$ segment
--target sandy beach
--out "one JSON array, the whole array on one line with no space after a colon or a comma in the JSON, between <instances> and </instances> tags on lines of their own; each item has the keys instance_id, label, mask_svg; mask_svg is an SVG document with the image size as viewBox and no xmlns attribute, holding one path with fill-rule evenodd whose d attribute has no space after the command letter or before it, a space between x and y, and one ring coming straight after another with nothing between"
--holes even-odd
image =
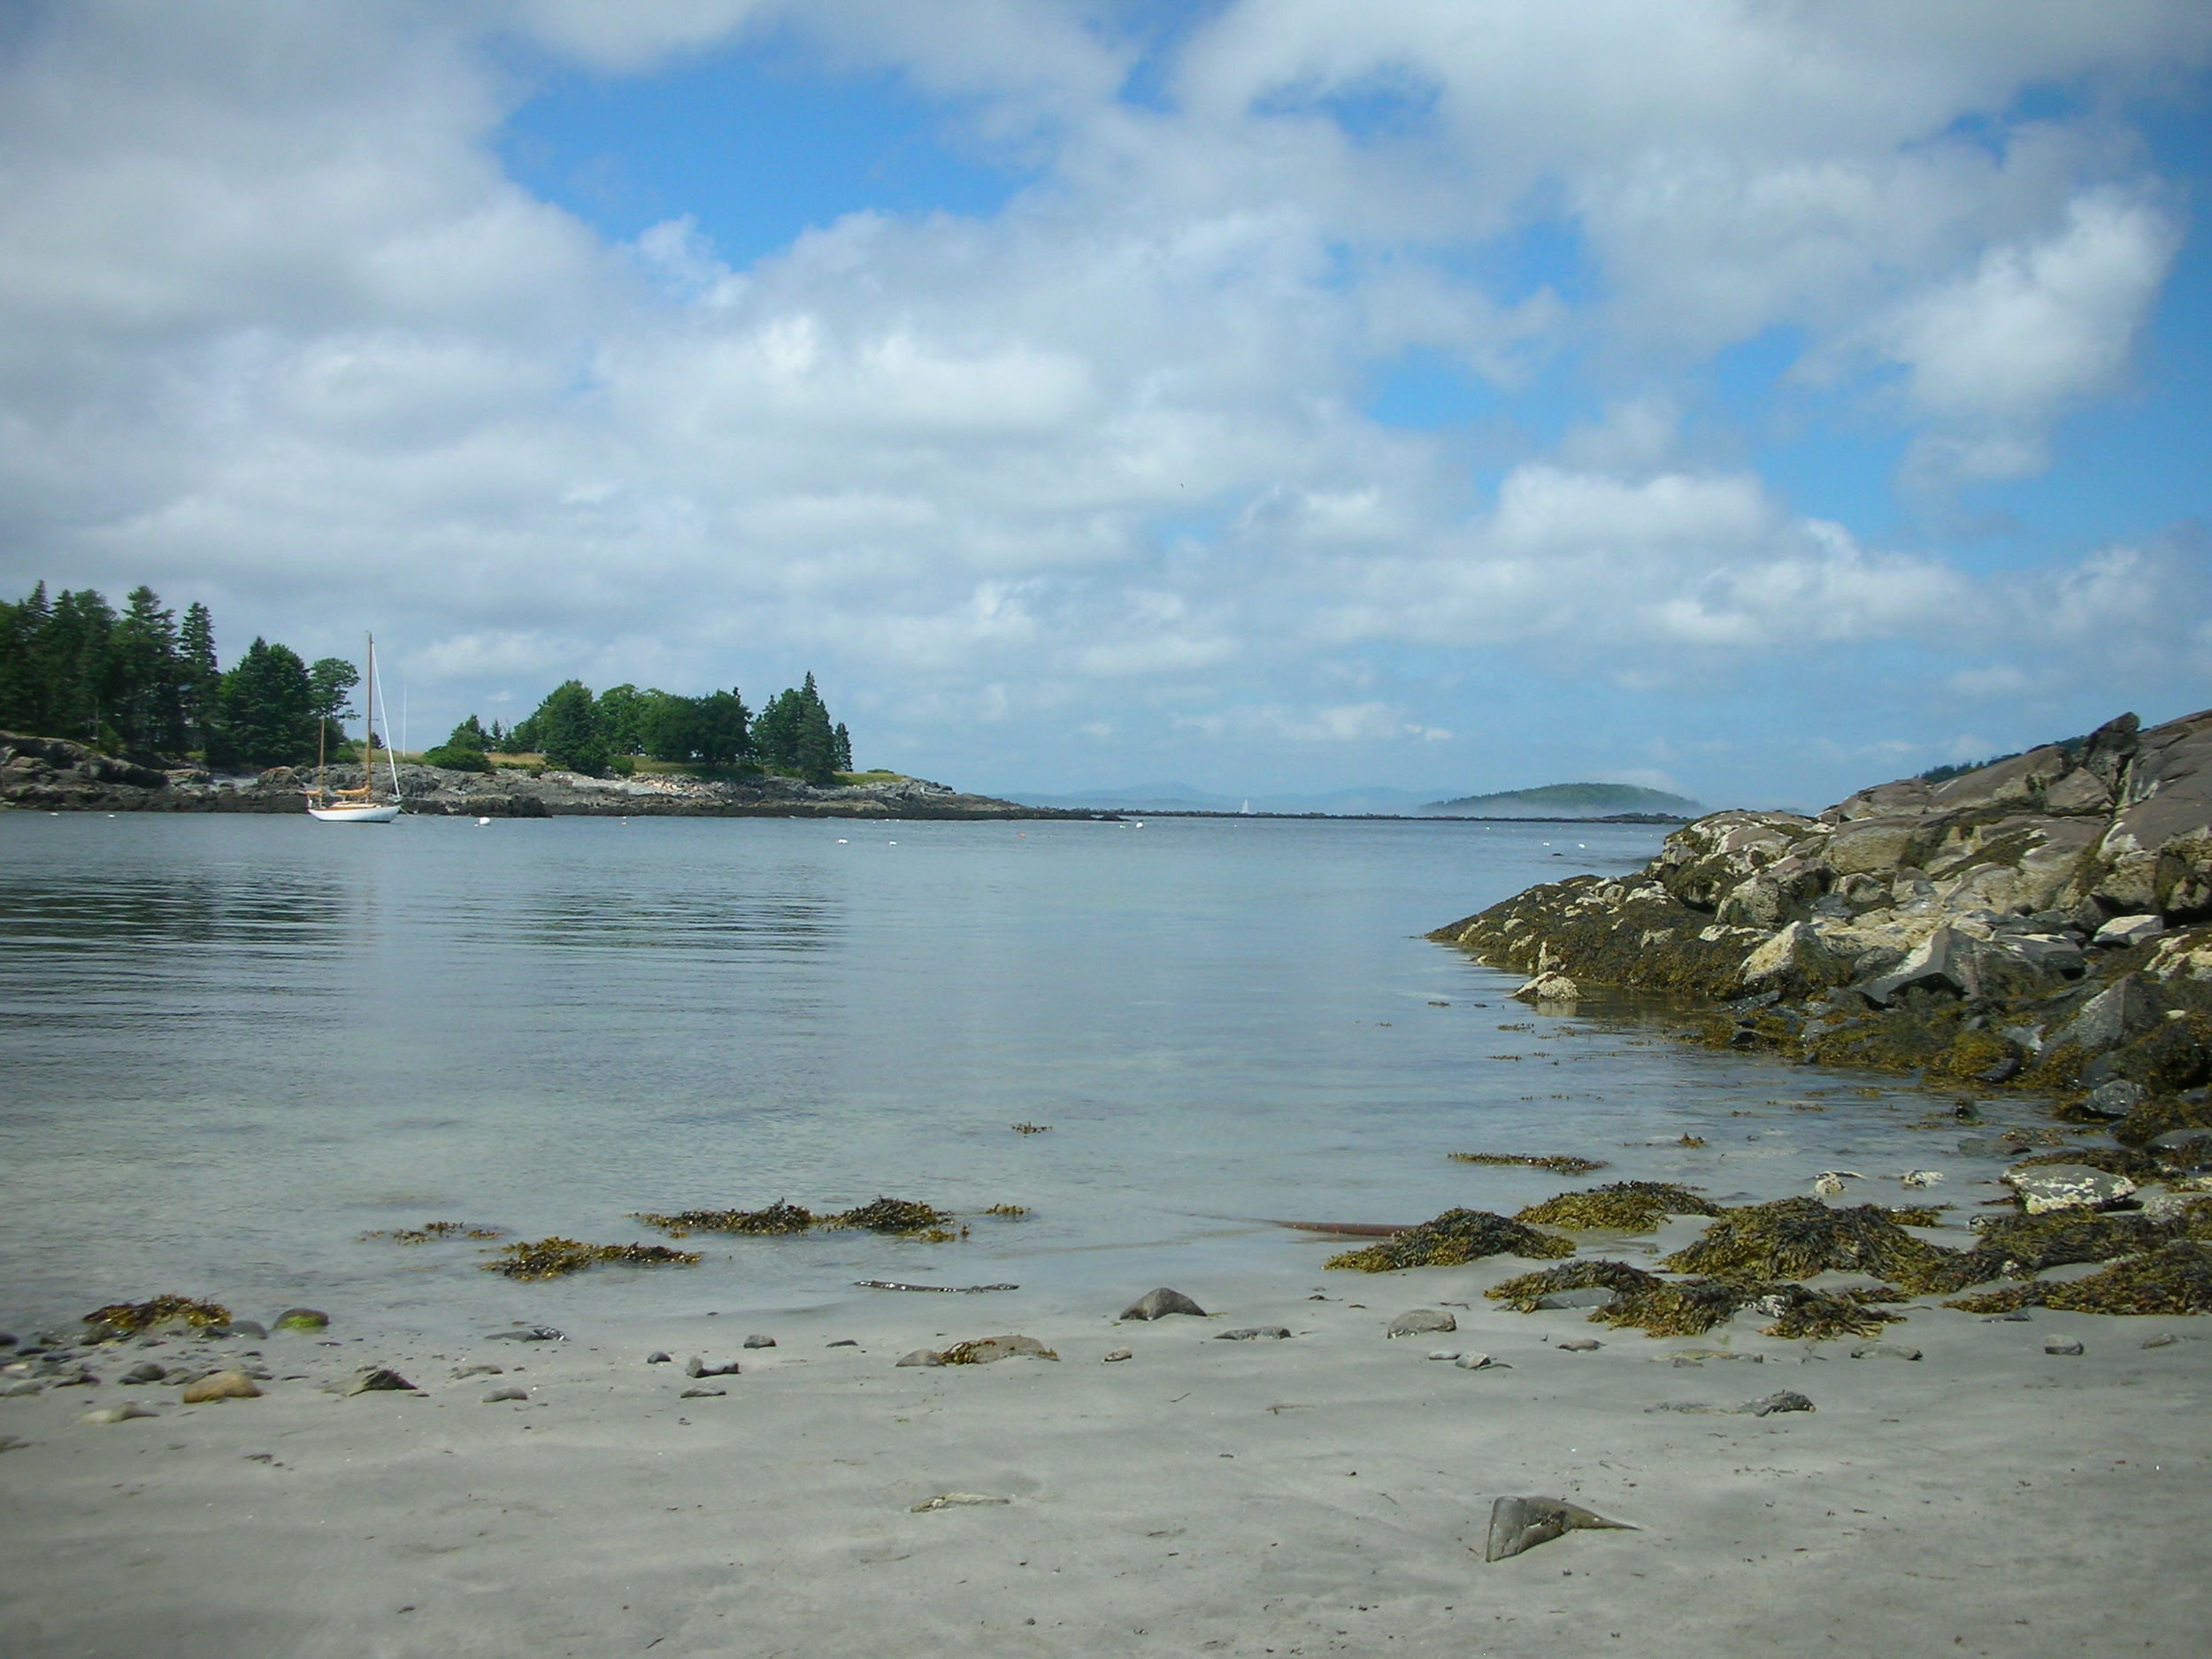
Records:
<instances>
[{"instance_id":1,"label":"sandy beach","mask_svg":"<svg viewBox=\"0 0 2212 1659\"><path fill-rule=\"evenodd\" d=\"M103 1348L92 1364L111 1381L1 1401L4 1646L14 1655L834 1655L953 1650L981 1654L2032 1654L2201 1651L2207 1585L2205 1406L2212 1356L2200 1320L2065 1316L1993 1320L1920 1302L1884 1338L1921 1359L1761 1337L1749 1313L1701 1338L1659 1340L1592 1324L1578 1310L1513 1314L1480 1292L1532 1264L1512 1257L1374 1276L1320 1270L1299 1277L1180 1284L1211 1316L1117 1324L1111 1308L1054 1305L1022 1291L965 1296L882 1293L832 1310L751 1319L741 1310L569 1329L565 1340L438 1342L347 1328L209 1343L175 1335ZM1498 1563L1482 1556L1491 1503L1502 1494L1566 1498L1638 1530L1578 1531ZM261 1397L183 1407L174 1386L111 1380L145 1358L180 1372L226 1362L268 1373ZM935 1368L896 1366L909 1350L1012 1331L1038 1338L1060 1356ZM1740 1406L1789 1389L1816 1408L1757 1417L1655 1408ZM419 1392L328 1393L364 1366L390 1367ZM1388 1340L1386 1326L1416 1308L1452 1314L1456 1331ZM155 1415L111 1424L80 1420L129 1399ZM1272 1325L1289 1338L1221 1340L1223 1331ZM1671 1248L1696 1235L1694 1217L1647 1240ZM1494 1363L1471 1370L1430 1355L1488 1353ZM692 1356L742 1374L692 1379Z\"/></svg>"}]
</instances>

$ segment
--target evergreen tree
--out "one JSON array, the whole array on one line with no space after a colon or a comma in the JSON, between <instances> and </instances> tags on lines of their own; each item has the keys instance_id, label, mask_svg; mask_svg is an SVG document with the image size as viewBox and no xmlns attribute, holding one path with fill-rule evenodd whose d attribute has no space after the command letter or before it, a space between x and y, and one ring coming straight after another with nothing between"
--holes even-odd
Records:
<instances>
[{"instance_id":1,"label":"evergreen tree","mask_svg":"<svg viewBox=\"0 0 2212 1659\"><path fill-rule=\"evenodd\" d=\"M219 722L211 742L210 763L264 767L305 763L314 758L316 726L314 693L306 665L291 649L257 637L239 663L223 677Z\"/></svg>"},{"instance_id":2,"label":"evergreen tree","mask_svg":"<svg viewBox=\"0 0 2212 1659\"><path fill-rule=\"evenodd\" d=\"M132 749L169 750L183 746L177 627L173 613L163 608L151 588L142 585L128 595L127 610L109 641L109 678L113 697L113 724L124 746Z\"/></svg>"},{"instance_id":3,"label":"evergreen tree","mask_svg":"<svg viewBox=\"0 0 2212 1659\"><path fill-rule=\"evenodd\" d=\"M849 734L844 723L839 722L834 728L834 757L833 764L837 772L850 773L853 770L853 760Z\"/></svg>"},{"instance_id":4,"label":"evergreen tree","mask_svg":"<svg viewBox=\"0 0 2212 1659\"><path fill-rule=\"evenodd\" d=\"M594 775L605 771L611 753L599 726L593 693L579 680L570 680L549 695L533 717L548 765Z\"/></svg>"},{"instance_id":5,"label":"evergreen tree","mask_svg":"<svg viewBox=\"0 0 2212 1659\"><path fill-rule=\"evenodd\" d=\"M204 749L219 707L220 677L210 613L204 605L196 601L188 605L178 638L180 718L191 742Z\"/></svg>"},{"instance_id":6,"label":"evergreen tree","mask_svg":"<svg viewBox=\"0 0 2212 1659\"><path fill-rule=\"evenodd\" d=\"M651 709L651 699L666 694L640 692L634 685L626 683L610 687L598 695L595 703L600 733L611 754L634 755L646 752L644 728Z\"/></svg>"}]
</instances>

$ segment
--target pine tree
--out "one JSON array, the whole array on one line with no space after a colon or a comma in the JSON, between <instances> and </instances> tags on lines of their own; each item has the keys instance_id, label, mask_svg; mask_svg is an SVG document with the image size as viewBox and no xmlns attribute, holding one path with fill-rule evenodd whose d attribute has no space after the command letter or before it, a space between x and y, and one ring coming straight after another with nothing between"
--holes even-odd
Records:
<instances>
[{"instance_id":1,"label":"pine tree","mask_svg":"<svg viewBox=\"0 0 2212 1659\"><path fill-rule=\"evenodd\" d=\"M169 750L183 745L178 635L174 613L163 608L155 592L142 584L128 595L127 609L111 638L109 650L114 724L125 746L136 749Z\"/></svg>"},{"instance_id":2,"label":"pine tree","mask_svg":"<svg viewBox=\"0 0 2212 1659\"><path fill-rule=\"evenodd\" d=\"M598 723L593 693L579 680L570 680L549 695L533 718L549 766L595 775L604 771L611 755Z\"/></svg>"},{"instance_id":3,"label":"pine tree","mask_svg":"<svg viewBox=\"0 0 2212 1659\"><path fill-rule=\"evenodd\" d=\"M261 767L301 764L315 757L314 694L306 664L288 647L257 638L237 664L223 677L219 721L211 743L210 762Z\"/></svg>"},{"instance_id":4,"label":"pine tree","mask_svg":"<svg viewBox=\"0 0 2212 1659\"><path fill-rule=\"evenodd\" d=\"M178 638L180 718L192 744L204 749L219 707L220 677L210 613L204 605L196 601L188 605Z\"/></svg>"}]
</instances>

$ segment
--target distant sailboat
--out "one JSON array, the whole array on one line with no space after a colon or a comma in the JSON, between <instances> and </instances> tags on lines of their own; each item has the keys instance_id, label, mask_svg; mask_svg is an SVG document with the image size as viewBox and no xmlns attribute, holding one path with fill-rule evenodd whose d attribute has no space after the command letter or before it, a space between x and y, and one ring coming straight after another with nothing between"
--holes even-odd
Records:
<instances>
[{"instance_id":1,"label":"distant sailboat","mask_svg":"<svg viewBox=\"0 0 2212 1659\"><path fill-rule=\"evenodd\" d=\"M307 810L312 818L324 822L390 823L402 813L402 803L395 755L386 749L391 780L390 800L378 800L373 766L375 742L373 726L376 690L373 635L367 636L364 703L363 785L356 789L327 789L324 782L324 745L327 733L327 722L319 723L317 781L310 789Z\"/></svg>"},{"instance_id":2,"label":"distant sailboat","mask_svg":"<svg viewBox=\"0 0 2212 1659\"><path fill-rule=\"evenodd\" d=\"M1248 797L1243 800L1240 810L1240 815L1253 815L1253 808Z\"/></svg>"}]
</instances>

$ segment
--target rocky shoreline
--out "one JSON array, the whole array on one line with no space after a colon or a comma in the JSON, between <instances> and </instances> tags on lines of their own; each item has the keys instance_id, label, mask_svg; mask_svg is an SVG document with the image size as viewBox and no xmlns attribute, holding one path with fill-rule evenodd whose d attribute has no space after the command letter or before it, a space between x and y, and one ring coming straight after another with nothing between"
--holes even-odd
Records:
<instances>
[{"instance_id":1,"label":"rocky shoreline","mask_svg":"<svg viewBox=\"0 0 2212 1659\"><path fill-rule=\"evenodd\" d=\"M731 781L655 774L624 778L597 778L552 769L537 773L509 768L482 774L403 762L397 768L401 794L409 813L451 817L537 818L563 816L808 817L902 819L1107 820L1114 813L1030 807L910 778L824 787L775 775ZM281 766L248 776L219 776L195 767L160 769L105 756L73 741L0 732L0 810L267 813L303 812L310 772ZM328 781L334 788L357 786L362 773L357 764L329 767Z\"/></svg>"},{"instance_id":2,"label":"rocky shoreline","mask_svg":"<svg viewBox=\"0 0 2212 1659\"><path fill-rule=\"evenodd\" d=\"M2169 1147L2212 1123L2212 711L2142 730L2131 714L2107 723L2075 751L2051 745L1933 784L1912 779L1865 790L1814 817L1733 810L1709 815L1671 834L1655 860L1628 877L1583 876L1537 887L1429 935L1531 977L1516 995L1537 1004L1569 1004L1598 986L1663 993L1695 1007L1694 1036L1718 1046L1781 1053L1814 1064L1919 1072L1926 1082L1973 1093L2029 1089L2056 1097L2060 1117L2111 1122L2122 1145Z\"/></svg>"}]
</instances>

